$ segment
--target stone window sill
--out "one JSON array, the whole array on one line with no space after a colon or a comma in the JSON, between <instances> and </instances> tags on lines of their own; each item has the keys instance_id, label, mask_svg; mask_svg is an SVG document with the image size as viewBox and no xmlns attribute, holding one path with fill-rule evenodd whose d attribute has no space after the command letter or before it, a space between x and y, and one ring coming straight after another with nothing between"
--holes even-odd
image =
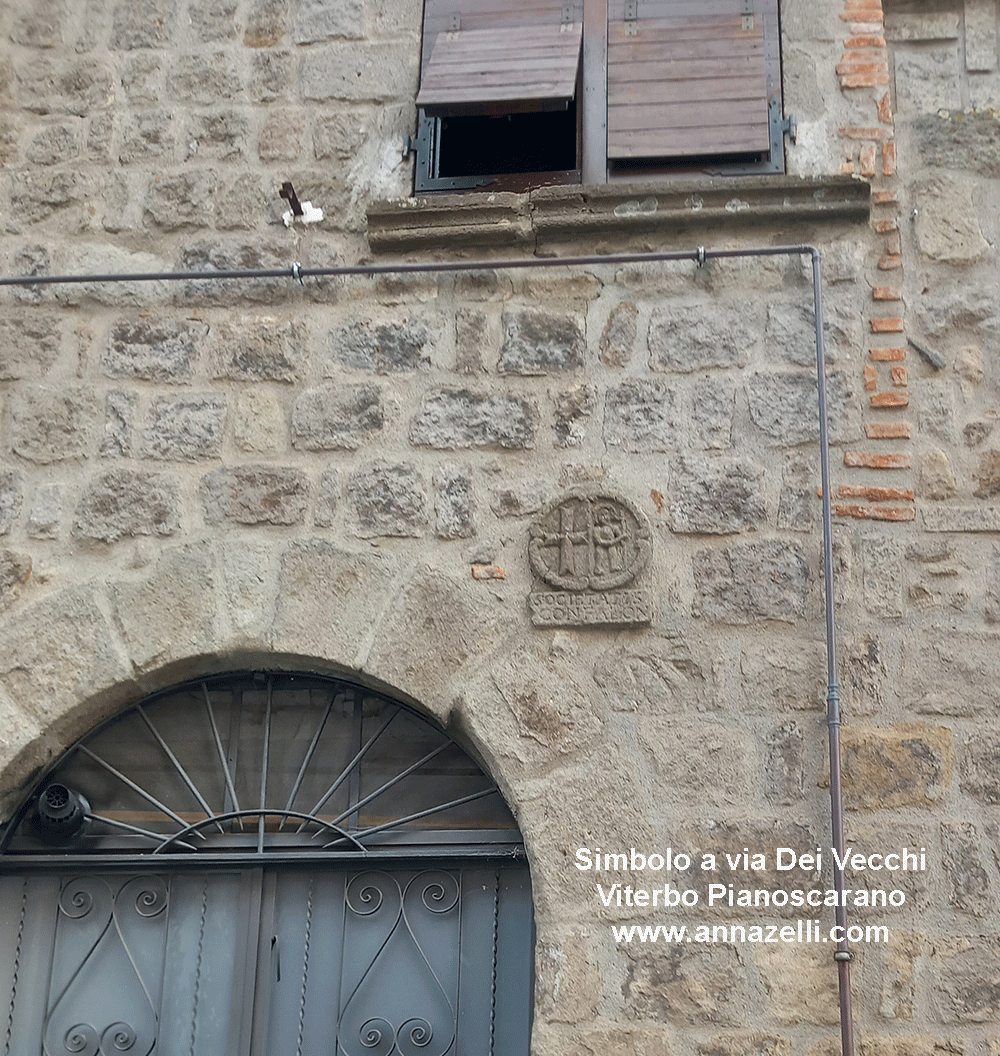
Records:
<instances>
[{"instance_id":1,"label":"stone window sill","mask_svg":"<svg viewBox=\"0 0 1000 1056\"><path fill-rule=\"evenodd\" d=\"M869 221L871 192L867 182L843 176L810 179L767 176L676 182L543 187L527 193L486 192L376 201L367 210L369 247L376 253L467 249L505 249L545 253L550 247L577 242L589 252L612 251L617 248L661 248L665 240L708 241L708 233L733 234L762 228L769 243L778 231L782 241L797 242L810 239L817 224Z\"/></svg>"}]
</instances>

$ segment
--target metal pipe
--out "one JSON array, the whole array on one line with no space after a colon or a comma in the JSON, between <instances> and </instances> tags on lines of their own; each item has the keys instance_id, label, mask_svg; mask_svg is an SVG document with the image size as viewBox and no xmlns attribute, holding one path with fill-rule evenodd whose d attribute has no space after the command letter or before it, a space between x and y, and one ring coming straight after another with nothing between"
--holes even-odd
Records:
<instances>
[{"instance_id":1,"label":"metal pipe","mask_svg":"<svg viewBox=\"0 0 1000 1056\"><path fill-rule=\"evenodd\" d=\"M826 397L826 375L819 250L809 244L750 248L682 251L549 258L489 259L399 264L374 264L304 268L297 262L286 268L219 271L154 272L126 274L0 277L0 286L29 286L66 284L173 281L252 280L278 278L302 279L332 277L446 273L476 270L540 268L662 262L690 260L701 266L706 260L772 256L809 256L812 264L820 442L826 635L828 676L827 719L829 738L832 839L839 858L843 860L844 834L840 734L841 719L837 672L828 415ZM835 918L841 934L834 957L837 967L843 1056L854 1056L850 966L853 957L847 937L847 912L843 904L844 872L834 861L834 882L838 897Z\"/></svg>"}]
</instances>

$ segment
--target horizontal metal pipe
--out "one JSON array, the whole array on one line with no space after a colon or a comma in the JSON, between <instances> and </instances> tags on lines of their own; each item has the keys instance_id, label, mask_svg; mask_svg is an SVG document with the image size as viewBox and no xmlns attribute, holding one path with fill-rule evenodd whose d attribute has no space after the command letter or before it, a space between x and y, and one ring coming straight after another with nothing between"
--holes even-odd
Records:
<instances>
[{"instance_id":1,"label":"horizontal metal pipe","mask_svg":"<svg viewBox=\"0 0 1000 1056\"><path fill-rule=\"evenodd\" d=\"M712 249L548 258L482 259L462 261L346 265L308 268L295 264L283 268L209 271L169 271L111 274L107 273L0 277L0 286L29 286L64 284L187 281L254 280L281 278L295 279L400 274L424 274L497 269L515 269L685 261L764 256L811 255L813 247L805 245L789 245L749 249Z\"/></svg>"}]
</instances>

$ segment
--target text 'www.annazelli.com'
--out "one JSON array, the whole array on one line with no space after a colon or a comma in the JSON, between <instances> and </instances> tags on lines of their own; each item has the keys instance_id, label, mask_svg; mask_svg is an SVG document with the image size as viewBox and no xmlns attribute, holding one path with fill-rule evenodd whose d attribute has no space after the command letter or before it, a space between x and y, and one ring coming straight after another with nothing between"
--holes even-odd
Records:
<instances>
[{"instance_id":1,"label":"text 'www.annazelli.com'","mask_svg":"<svg viewBox=\"0 0 1000 1056\"><path fill-rule=\"evenodd\" d=\"M889 928L881 925L859 925L822 927L820 921L799 919L793 924L721 924L689 926L685 925L610 925L616 943L664 943L668 944L701 943L709 944L716 943L839 943L845 937L852 943L888 944L889 940Z\"/></svg>"}]
</instances>

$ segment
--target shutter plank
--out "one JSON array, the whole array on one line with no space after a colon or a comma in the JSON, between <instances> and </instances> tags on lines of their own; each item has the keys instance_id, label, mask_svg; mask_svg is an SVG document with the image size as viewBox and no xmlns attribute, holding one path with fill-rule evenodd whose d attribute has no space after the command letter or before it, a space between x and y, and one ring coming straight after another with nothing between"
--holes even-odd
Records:
<instances>
[{"instance_id":1,"label":"shutter plank","mask_svg":"<svg viewBox=\"0 0 1000 1056\"><path fill-rule=\"evenodd\" d=\"M439 34L424 72L416 103L430 112L457 107L488 106L499 103L539 103L566 101L574 97L582 37L582 23L569 26L512 27L487 30L468 30Z\"/></svg>"},{"instance_id":2,"label":"shutter plank","mask_svg":"<svg viewBox=\"0 0 1000 1056\"><path fill-rule=\"evenodd\" d=\"M746 31L735 0L639 0L636 35L627 35L623 21L624 5L620 0L609 0L608 102L608 158L677 157L742 153L766 153L770 147L767 71L763 15L755 14L752 29Z\"/></svg>"}]
</instances>

